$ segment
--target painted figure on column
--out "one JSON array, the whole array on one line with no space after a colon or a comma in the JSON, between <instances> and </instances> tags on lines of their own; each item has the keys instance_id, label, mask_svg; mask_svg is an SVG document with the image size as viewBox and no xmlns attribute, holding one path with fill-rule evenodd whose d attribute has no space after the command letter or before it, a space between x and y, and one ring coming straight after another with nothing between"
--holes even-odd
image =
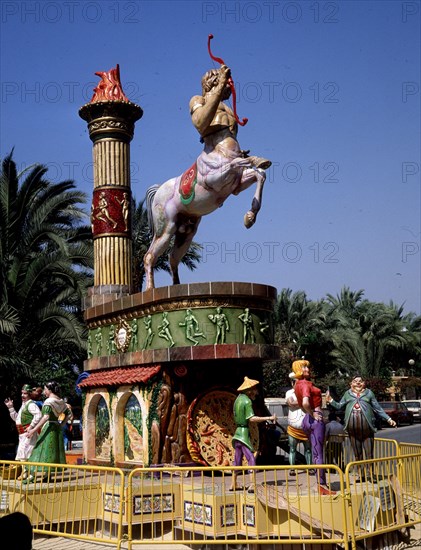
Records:
<instances>
[{"instance_id":1,"label":"painted figure on column","mask_svg":"<svg viewBox=\"0 0 421 550\"><path fill-rule=\"evenodd\" d=\"M371 390L366 388L366 384L364 379L359 373L352 378L350 385L350 389L346 391L339 402L334 401L328 390L326 396L326 400L334 409L338 410L345 409L345 418L344 422L345 428L349 435L351 445L357 461L365 460L373 458L374 441L374 435L376 431L375 422L375 413L386 421L391 427L396 427L396 422L388 416L379 404Z\"/></svg>"},{"instance_id":2,"label":"painted figure on column","mask_svg":"<svg viewBox=\"0 0 421 550\"><path fill-rule=\"evenodd\" d=\"M101 355L102 351L102 341L103 343L102 336L102 332L101 328L98 327L95 332L96 352L98 356Z\"/></svg>"},{"instance_id":3,"label":"painted figure on column","mask_svg":"<svg viewBox=\"0 0 421 550\"><path fill-rule=\"evenodd\" d=\"M228 319L226 315L222 311L222 307L216 307L216 314L209 314L208 317L211 322L216 325L216 331L215 344L226 344L226 334L230 329Z\"/></svg>"},{"instance_id":4,"label":"painted figure on column","mask_svg":"<svg viewBox=\"0 0 421 550\"><path fill-rule=\"evenodd\" d=\"M170 323L168 319L168 312L163 312L162 317L161 325L158 326L158 335L165 340L170 343L170 347L173 347L175 344L170 329Z\"/></svg>"},{"instance_id":5,"label":"painted figure on column","mask_svg":"<svg viewBox=\"0 0 421 550\"><path fill-rule=\"evenodd\" d=\"M131 337L130 347L131 351L133 351L137 350L138 344L138 323L137 319L133 319L131 323L130 322L131 331L132 339Z\"/></svg>"},{"instance_id":6,"label":"painted figure on column","mask_svg":"<svg viewBox=\"0 0 421 550\"><path fill-rule=\"evenodd\" d=\"M295 392L298 403L302 409L306 413L303 421L302 428L309 438L311 443L313 459L313 463L317 465L324 464L324 457L323 453L325 434L325 426L321 409L322 403L322 393L320 389L313 385L310 381L310 363L305 360L298 360L293 362L292 366L293 372L297 380L295 387ZM325 469L317 469L317 476L320 495L332 495L336 493L328 488L326 482L326 474Z\"/></svg>"},{"instance_id":7,"label":"painted figure on column","mask_svg":"<svg viewBox=\"0 0 421 550\"><path fill-rule=\"evenodd\" d=\"M179 326L183 326L187 328L185 328L185 335L187 340L193 342L194 346L198 346L199 341L195 338L199 336L205 339L206 337L199 329L199 324L191 309L187 309L186 312L184 322L179 322Z\"/></svg>"},{"instance_id":8,"label":"painted figure on column","mask_svg":"<svg viewBox=\"0 0 421 550\"><path fill-rule=\"evenodd\" d=\"M106 342L107 354L108 352L109 355L116 354L115 335L115 326L112 324L111 326L110 324L108 338Z\"/></svg>"},{"instance_id":9,"label":"painted figure on column","mask_svg":"<svg viewBox=\"0 0 421 550\"><path fill-rule=\"evenodd\" d=\"M106 223L108 221L112 224L114 229L117 227L117 223L111 216L109 212L109 205L106 196L105 192L101 192L99 196L98 207L99 213L95 215L97 219Z\"/></svg>"},{"instance_id":10,"label":"painted figure on column","mask_svg":"<svg viewBox=\"0 0 421 550\"><path fill-rule=\"evenodd\" d=\"M287 391L285 395L286 402L288 406L288 426L287 431L289 447L289 464L292 466L296 464L296 457L298 444L302 443L304 447L304 452L307 465L308 464L312 464L312 458L311 445L308 437L302 428L303 422L305 415L299 404L293 386L293 388ZM294 386L297 379L295 373L289 373ZM288 472L292 475L296 475L296 471L292 469Z\"/></svg>"},{"instance_id":11,"label":"painted figure on column","mask_svg":"<svg viewBox=\"0 0 421 550\"><path fill-rule=\"evenodd\" d=\"M210 50L210 41L213 35L209 35L208 47L211 58L221 64L221 68L208 71L202 78L202 95L196 95L191 98L189 106L192 123L200 134L204 150L190 169L183 174L169 180L160 186L156 185L148 189L146 198L148 215L153 239L144 259L146 279L146 290L154 287L153 268L157 261L167 250L171 241L175 237L170 257L170 264L173 284L179 284L178 265L188 250L202 217L214 211L221 206L230 195L237 195L256 183L256 189L250 210L244 215L244 224L248 229L255 223L257 214L261 208L263 188L266 177L265 170L271 166L271 161L255 156L249 156L247 151L241 149L237 140L238 125L244 125L248 119L240 120L236 113L234 84L231 75L231 69L226 66L222 59L214 57ZM233 97L233 109L223 102Z\"/></svg>"},{"instance_id":12,"label":"painted figure on column","mask_svg":"<svg viewBox=\"0 0 421 550\"><path fill-rule=\"evenodd\" d=\"M244 377L244 382L237 390L239 394L234 403L233 411L234 413L234 420L237 427L232 440L235 451L234 458L234 466L242 466L243 455L246 458L248 465L253 466L256 464L253 447L251 442L250 435L249 422L261 423L267 421L276 422L277 417L274 415L267 417L262 417L256 416L253 410L252 401L258 396L258 387L259 381ZM234 471L232 478L231 491L237 490L237 481L238 471ZM252 482L253 478L253 472L250 476L250 483L248 490L253 493L254 489Z\"/></svg>"},{"instance_id":13,"label":"painted figure on column","mask_svg":"<svg viewBox=\"0 0 421 550\"><path fill-rule=\"evenodd\" d=\"M149 315L143 320L146 330L146 336L142 350L143 349L144 350L152 344L152 341L155 335L155 334L152 329L152 317L153 316Z\"/></svg>"},{"instance_id":14,"label":"painted figure on column","mask_svg":"<svg viewBox=\"0 0 421 550\"><path fill-rule=\"evenodd\" d=\"M249 339L253 345L255 343L254 324L252 316L250 312L249 308L245 308L243 314L239 315L238 318L243 324L243 344L246 344Z\"/></svg>"},{"instance_id":15,"label":"painted figure on column","mask_svg":"<svg viewBox=\"0 0 421 550\"><path fill-rule=\"evenodd\" d=\"M89 360L93 355L92 342L92 338L91 334L88 335L87 344L87 356Z\"/></svg>"},{"instance_id":16,"label":"painted figure on column","mask_svg":"<svg viewBox=\"0 0 421 550\"><path fill-rule=\"evenodd\" d=\"M115 199L121 206L121 210L123 221L124 221L125 231L128 231L129 215L129 209L130 203L128 198L128 194L129 193L125 192L123 194L123 198L120 200L117 195L116 197L115 195Z\"/></svg>"},{"instance_id":17,"label":"painted figure on column","mask_svg":"<svg viewBox=\"0 0 421 550\"><path fill-rule=\"evenodd\" d=\"M35 430L30 438L27 437L27 432L36 426L41 418L41 411L37 404L31 398L31 393L33 388L27 384L22 387L21 393L22 405L16 413L12 399L8 398L5 400L5 404L9 411L12 420L16 423L16 427L19 435L19 442L15 459L17 461L26 461L31 454L38 438L38 434ZM25 471L18 479L25 479L27 475Z\"/></svg>"}]
</instances>

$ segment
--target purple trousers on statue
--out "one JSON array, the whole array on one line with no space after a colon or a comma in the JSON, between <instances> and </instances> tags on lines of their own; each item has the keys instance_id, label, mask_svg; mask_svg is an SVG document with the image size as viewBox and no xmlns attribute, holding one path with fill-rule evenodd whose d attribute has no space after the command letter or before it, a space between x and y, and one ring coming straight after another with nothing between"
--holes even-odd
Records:
<instances>
[{"instance_id":1,"label":"purple trousers on statue","mask_svg":"<svg viewBox=\"0 0 421 550\"><path fill-rule=\"evenodd\" d=\"M323 421L316 421L313 417L308 414L306 414L303 420L302 428L305 433L309 437L312 449L313 464L319 465L320 464L324 464L323 450L325 435L325 425ZM324 469L317 469L317 473L318 483L321 485L326 485L326 477Z\"/></svg>"},{"instance_id":2,"label":"purple trousers on statue","mask_svg":"<svg viewBox=\"0 0 421 550\"><path fill-rule=\"evenodd\" d=\"M235 454L234 455L234 466L241 466L242 462L243 454L246 459L249 466L255 466L256 462L254 455L249 448L239 441L235 440L234 443Z\"/></svg>"}]
</instances>

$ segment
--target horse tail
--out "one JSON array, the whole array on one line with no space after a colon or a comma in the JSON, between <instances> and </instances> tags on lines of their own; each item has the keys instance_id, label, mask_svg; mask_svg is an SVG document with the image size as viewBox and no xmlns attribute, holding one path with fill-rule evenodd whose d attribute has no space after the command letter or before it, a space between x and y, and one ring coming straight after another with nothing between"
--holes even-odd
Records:
<instances>
[{"instance_id":1,"label":"horse tail","mask_svg":"<svg viewBox=\"0 0 421 550\"><path fill-rule=\"evenodd\" d=\"M160 186L159 184L155 184L147 189L146 194L146 203L148 222L149 230L153 238L154 235L153 212L153 202L155 195L157 191Z\"/></svg>"}]
</instances>

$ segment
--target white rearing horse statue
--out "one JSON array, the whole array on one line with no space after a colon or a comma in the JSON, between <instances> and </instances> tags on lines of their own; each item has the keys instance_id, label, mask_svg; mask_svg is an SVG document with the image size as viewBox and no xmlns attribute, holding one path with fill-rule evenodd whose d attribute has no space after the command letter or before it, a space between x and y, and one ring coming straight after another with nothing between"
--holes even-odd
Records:
<instances>
[{"instance_id":1,"label":"white rearing horse statue","mask_svg":"<svg viewBox=\"0 0 421 550\"><path fill-rule=\"evenodd\" d=\"M252 226L261 207L263 187L266 177L265 170L270 167L271 162L260 157L248 156L248 152L241 151L236 138L238 128L237 124L244 125L248 119L238 120L235 108L231 110L223 101L229 98L234 89L229 67L222 65L221 69L208 71L202 79L203 96L194 96L190 101L190 111L193 123L200 133L205 148L191 168L183 174L173 178L160 185L151 186L147 191L146 202L150 229L153 237L152 242L144 258L144 265L146 277L146 289L154 288L153 268L158 258L167 251L173 238L174 242L170 254L170 266L173 284L179 284L178 265L188 249L197 230L202 217L212 212L222 205L229 196L238 194L256 183L256 188L251 208L244 216L244 223L247 228Z\"/></svg>"}]
</instances>

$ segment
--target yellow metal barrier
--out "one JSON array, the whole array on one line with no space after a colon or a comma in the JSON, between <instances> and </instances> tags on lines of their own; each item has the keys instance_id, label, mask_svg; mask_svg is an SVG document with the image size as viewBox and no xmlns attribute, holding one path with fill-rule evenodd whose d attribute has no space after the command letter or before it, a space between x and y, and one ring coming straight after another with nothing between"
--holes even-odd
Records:
<instances>
[{"instance_id":1,"label":"yellow metal barrier","mask_svg":"<svg viewBox=\"0 0 421 550\"><path fill-rule=\"evenodd\" d=\"M399 454L403 455L410 454L414 454L421 453L421 444L409 443L399 443L399 450L400 450Z\"/></svg>"},{"instance_id":2,"label":"yellow metal barrier","mask_svg":"<svg viewBox=\"0 0 421 550\"><path fill-rule=\"evenodd\" d=\"M0 461L0 516L17 511L24 513L29 517L35 533L41 533L47 535L58 535L69 538L114 543L120 549L122 534L122 521L124 510L124 473L120 469L91 466L77 466L58 464L22 463ZM27 484L22 478L22 468L34 473L35 481Z\"/></svg>"},{"instance_id":3,"label":"yellow metal barrier","mask_svg":"<svg viewBox=\"0 0 421 550\"><path fill-rule=\"evenodd\" d=\"M285 466L269 467L174 468L165 466L161 469L142 468L131 471L128 481L128 528L129 550L133 544L149 547L162 543L207 544L230 544L241 543L286 545L293 543L331 545L339 544L348 549L347 524L347 509L342 471L331 465L327 471L327 480L331 487L337 491L335 495L320 495L313 470L322 466L303 466L297 469ZM238 471L237 482L239 490L231 491L232 470Z\"/></svg>"},{"instance_id":4,"label":"yellow metal barrier","mask_svg":"<svg viewBox=\"0 0 421 550\"><path fill-rule=\"evenodd\" d=\"M399 444L396 440L388 439L378 437L374 439L373 458L378 459L382 458L393 457L399 454Z\"/></svg>"},{"instance_id":5,"label":"yellow metal barrier","mask_svg":"<svg viewBox=\"0 0 421 550\"><path fill-rule=\"evenodd\" d=\"M355 460L349 437L345 435L341 438L341 442L336 445L331 445L329 439L326 443L325 448L325 462L335 464L339 467L344 470L347 464ZM388 439L376 438L374 439L373 458L384 458L394 456L400 454L400 445L397 441ZM417 452L421 451L421 445L419 451L412 450L412 452ZM339 436L335 436L333 439L337 438Z\"/></svg>"},{"instance_id":6,"label":"yellow metal barrier","mask_svg":"<svg viewBox=\"0 0 421 550\"><path fill-rule=\"evenodd\" d=\"M28 515L36 533L91 541L111 543L119 549L124 539L130 550L135 546L152 547L163 543L197 545L234 544L273 545L277 547L316 544L326 546L356 549L359 541L371 538L373 547L378 547L378 537L382 536L387 543L397 542L398 531L421 523L421 452L407 453L412 447L400 444L400 454L347 464L345 474L336 466L223 467L219 468L201 467L189 468L171 467L135 469L125 476L121 469L91 466L21 463L0 461L0 516L19 510ZM319 495L317 479L312 470L326 468L327 482L337 494ZM22 466L37 468L35 483L26 484L18 479L22 472ZM396 446L396 442L381 440L376 443L377 452L384 455ZM237 473L238 490L230 491L234 469Z\"/></svg>"},{"instance_id":7,"label":"yellow metal barrier","mask_svg":"<svg viewBox=\"0 0 421 550\"><path fill-rule=\"evenodd\" d=\"M397 543L397 531L416 525L421 522L421 453L415 455L398 456L351 463L346 467L345 478L349 493L349 527L352 544L352 549L357 548L357 541L391 533L388 543L392 542Z\"/></svg>"}]
</instances>

